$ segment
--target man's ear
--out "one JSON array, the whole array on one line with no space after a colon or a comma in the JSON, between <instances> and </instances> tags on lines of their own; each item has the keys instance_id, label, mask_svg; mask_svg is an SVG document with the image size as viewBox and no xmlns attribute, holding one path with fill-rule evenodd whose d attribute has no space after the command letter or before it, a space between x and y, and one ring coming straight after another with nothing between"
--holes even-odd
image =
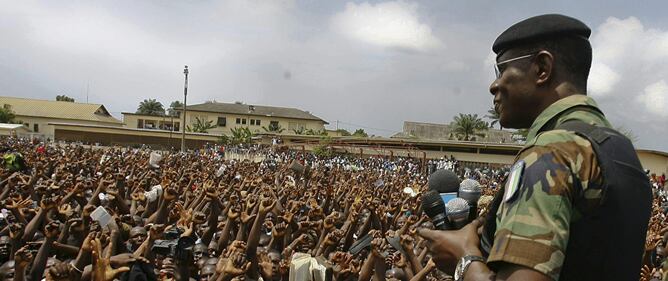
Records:
<instances>
[{"instance_id":1,"label":"man's ear","mask_svg":"<svg viewBox=\"0 0 668 281\"><path fill-rule=\"evenodd\" d=\"M546 51L540 51L536 56L535 62L537 66L536 80L536 84L539 86L543 85L549 82L553 78L554 74L554 56L550 52Z\"/></svg>"}]
</instances>

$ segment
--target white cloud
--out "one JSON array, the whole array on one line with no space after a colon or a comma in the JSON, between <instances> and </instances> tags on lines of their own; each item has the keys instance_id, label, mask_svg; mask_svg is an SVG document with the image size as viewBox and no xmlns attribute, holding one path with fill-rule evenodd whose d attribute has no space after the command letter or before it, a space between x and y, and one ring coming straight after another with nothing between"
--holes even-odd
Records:
<instances>
[{"instance_id":1,"label":"white cloud","mask_svg":"<svg viewBox=\"0 0 668 281\"><path fill-rule=\"evenodd\" d=\"M613 88L620 79L619 74L613 71L610 67L603 63L594 63L591 69L588 84L589 92L595 97L599 97L604 96L610 93L613 89Z\"/></svg>"},{"instance_id":2,"label":"white cloud","mask_svg":"<svg viewBox=\"0 0 668 281\"><path fill-rule=\"evenodd\" d=\"M659 81L650 85L645 88L643 94L637 97L638 101L645 105L648 110L653 113L664 117L668 116L668 85L663 79Z\"/></svg>"},{"instance_id":3,"label":"white cloud","mask_svg":"<svg viewBox=\"0 0 668 281\"><path fill-rule=\"evenodd\" d=\"M663 79L668 76L668 31L646 27L639 19L632 17L621 19L610 17L594 31L591 39L594 57L589 82L589 90L593 96L603 99L613 99L610 105L625 118L632 116L636 118L651 119L651 117L665 116L666 85ZM624 101L635 100L640 102L634 105ZM643 93L640 97L636 96L639 93ZM652 113L647 115L642 113Z\"/></svg>"},{"instance_id":4,"label":"white cloud","mask_svg":"<svg viewBox=\"0 0 668 281\"><path fill-rule=\"evenodd\" d=\"M442 46L440 40L433 35L430 27L426 24L419 22L416 4L408 3L401 1L392 1L375 4L363 3L359 4L347 3L344 11L333 16L331 23L332 29L352 39L379 46L419 51L427 51Z\"/></svg>"}]
</instances>

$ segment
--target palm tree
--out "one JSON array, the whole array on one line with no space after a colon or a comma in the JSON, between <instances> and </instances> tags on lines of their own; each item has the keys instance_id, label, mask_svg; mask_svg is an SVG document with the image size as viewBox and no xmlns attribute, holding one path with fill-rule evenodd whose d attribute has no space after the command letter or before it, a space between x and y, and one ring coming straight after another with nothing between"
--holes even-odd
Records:
<instances>
[{"instance_id":1,"label":"palm tree","mask_svg":"<svg viewBox=\"0 0 668 281\"><path fill-rule=\"evenodd\" d=\"M193 125L192 127L188 125L186 127L186 131L190 132L203 133L208 133L208 130L217 127L212 124L214 122L211 120L206 120L197 116L192 124Z\"/></svg>"},{"instance_id":2,"label":"palm tree","mask_svg":"<svg viewBox=\"0 0 668 281\"><path fill-rule=\"evenodd\" d=\"M177 111L178 109L182 110L183 108L183 103L179 102L181 101L175 100L177 101L173 101L170 105L170 107L168 110L168 115L176 117L179 116L179 111Z\"/></svg>"},{"instance_id":3,"label":"palm tree","mask_svg":"<svg viewBox=\"0 0 668 281\"><path fill-rule=\"evenodd\" d=\"M483 117L490 119L491 120L490 124L490 128L493 128L495 124L499 124L501 131L503 128L500 123L500 116L499 114L495 109L493 105L492 108L487 111L488 114Z\"/></svg>"},{"instance_id":4,"label":"palm tree","mask_svg":"<svg viewBox=\"0 0 668 281\"><path fill-rule=\"evenodd\" d=\"M165 114L165 110L162 104L154 99L145 99L144 101L140 102L136 112L137 114L152 115L161 116Z\"/></svg>"},{"instance_id":5,"label":"palm tree","mask_svg":"<svg viewBox=\"0 0 668 281\"><path fill-rule=\"evenodd\" d=\"M262 129L266 132L277 133L281 133L286 130L279 125L280 124L274 123L270 123L268 127L262 126Z\"/></svg>"},{"instance_id":6,"label":"palm tree","mask_svg":"<svg viewBox=\"0 0 668 281\"><path fill-rule=\"evenodd\" d=\"M454 118L453 131L458 140L462 140L467 141L474 140L475 136L484 137L485 135L483 132L487 130L489 126L487 122L485 122L475 114L465 114L459 113L459 115Z\"/></svg>"}]
</instances>

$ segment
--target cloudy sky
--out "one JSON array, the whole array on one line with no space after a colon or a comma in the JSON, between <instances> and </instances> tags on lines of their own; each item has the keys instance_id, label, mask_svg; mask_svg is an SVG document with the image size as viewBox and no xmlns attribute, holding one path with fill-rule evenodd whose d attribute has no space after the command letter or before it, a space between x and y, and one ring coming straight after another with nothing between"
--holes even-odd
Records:
<instances>
[{"instance_id":1,"label":"cloudy sky","mask_svg":"<svg viewBox=\"0 0 668 281\"><path fill-rule=\"evenodd\" d=\"M495 1L378 1L358 2L313 0L147 1L0 1L0 95L50 99L63 93L78 100L104 104L117 117L124 111L135 111L141 99L155 98L167 105L183 96L183 65L190 67L188 104L214 100L225 102L241 101L251 104L289 106L307 110L339 127L350 129L362 128L373 134L388 136L401 130L404 120L447 124L458 113L477 113L483 116L493 100L487 89L493 78L491 44L498 34L518 20L544 13L563 13L580 19L591 27L594 58L589 94L595 98L613 124L631 130L638 138L637 147L668 151L668 19L665 15L668 5L665 1Z\"/></svg>"}]
</instances>

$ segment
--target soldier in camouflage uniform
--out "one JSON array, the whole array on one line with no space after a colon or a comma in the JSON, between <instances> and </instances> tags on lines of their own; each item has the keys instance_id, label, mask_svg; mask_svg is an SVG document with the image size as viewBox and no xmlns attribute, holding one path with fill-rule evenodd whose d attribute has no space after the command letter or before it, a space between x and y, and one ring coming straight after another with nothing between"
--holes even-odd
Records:
<instances>
[{"instance_id":1,"label":"soldier in camouflage uniform","mask_svg":"<svg viewBox=\"0 0 668 281\"><path fill-rule=\"evenodd\" d=\"M602 128L612 127L594 101L586 95L586 83L591 63L590 29L578 20L560 15L545 15L531 18L516 24L501 34L492 47L497 54L496 72L497 78L489 88L494 97L495 110L499 113L501 125L508 128L529 128L526 144L518 155L501 192L495 199L484 227L482 242L476 230L483 223L479 219L458 231L440 231L420 230L420 234L429 242L430 250L441 270L453 273L452 266L458 264L454 272L456 280L546 280L583 279L573 272L587 269L586 265L564 268L566 257L575 252L569 244L574 237L587 237L581 233L586 227L574 228L578 221L596 211L601 202L605 180L594 148L588 139L572 131L559 128L566 122L578 121ZM640 267L639 262L628 266L632 272ZM618 243L636 243L642 241L618 241ZM648 221L643 214L635 219ZM589 253L595 261L598 253ZM575 257L570 257L571 263L577 263ZM644 231L639 228L634 234Z\"/></svg>"}]
</instances>

